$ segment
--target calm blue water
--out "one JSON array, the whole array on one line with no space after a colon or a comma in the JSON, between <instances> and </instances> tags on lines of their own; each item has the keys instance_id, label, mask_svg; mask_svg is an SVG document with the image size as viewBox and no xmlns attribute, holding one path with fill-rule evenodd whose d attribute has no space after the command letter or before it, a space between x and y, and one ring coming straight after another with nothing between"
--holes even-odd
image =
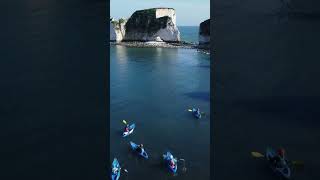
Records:
<instances>
[{"instance_id":1,"label":"calm blue water","mask_svg":"<svg viewBox=\"0 0 320 180\"><path fill-rule=\"evenodd\" d=\"M196 51L197 50L183 49L147 48L129 48L121 46L111 46L110 53L110 70L111 76L110 87L111 115L110 122L111 158L115 157L119 158L120 162L129 170L129 174L123 176L132 179L145 178L147 174L149 179L209 179L210 165L210 102L209 98L210 94L210 56ZM185 159L187 169L186 173L181 172L182 163L179 163L179 171L178 176L172 178L162 161L161 156L166 150L170 150L176 157ZM142 160L132 153L128 146L129 141L133 141L137 143L143 143L150 157L150 160ZM124 124L120 121L124 120L136 123L136 129L134 133L127 138L122 138L121 135ZM208 114L200 120L195 119L186 109L193 106L198 106Z\"/></svg>"},{"instance_id":2,"label":"calm blue water","mask_svg":"<svg viewBox=\"0 0 320 180\"><path fill-rule=\"evenodd\" d=\"M198 38L199 26L179 26L178 28L180 32L180 36L182 41L197 43L198 43Z\"/></svg>"}]
</instances>

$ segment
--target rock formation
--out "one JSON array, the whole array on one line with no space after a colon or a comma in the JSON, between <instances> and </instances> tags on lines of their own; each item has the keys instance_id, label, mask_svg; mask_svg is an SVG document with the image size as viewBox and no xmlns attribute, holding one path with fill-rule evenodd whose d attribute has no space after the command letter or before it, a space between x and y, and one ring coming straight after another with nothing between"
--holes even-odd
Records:
<instances>
[{"instance_id":1,"label":"rock formation","mask_svg":"<svg viewBox=\"0 0 320 180\"><path fill-rule=\"evenodd\" d=\"M125 35L125 28L126 20L122 19L119 19L118 21L112 18L111 20L110 18L110 41L114 41L118 42L122 41Z\"/></svg>"},{"instance_id":2,"label":"rock formation","mask_svg":"<svg viewBox=\"0 0 320 180\"><path fill-rule=\"evenodd\" d=\"M206 20L204 22L200 23L199 32L199 46L202 48L209 49L210 47L210 19Z\"/></svg>"},{"instance_id":3,"label":"rock formation","mask_svg":"<svg viewBox=\"0 0 320 180\"><path fill-rule=\"evenodd\" d=\"M113 41L155 41L176 42L180 42L180 33L177 27L176 22L176 17L175 10L171 8L153 8L151 9L141 10L134 12L130 18L125 22L121 23L117 23L117 21L111 21L110 28L110 40Z\"/></svg>"}]
</instances>

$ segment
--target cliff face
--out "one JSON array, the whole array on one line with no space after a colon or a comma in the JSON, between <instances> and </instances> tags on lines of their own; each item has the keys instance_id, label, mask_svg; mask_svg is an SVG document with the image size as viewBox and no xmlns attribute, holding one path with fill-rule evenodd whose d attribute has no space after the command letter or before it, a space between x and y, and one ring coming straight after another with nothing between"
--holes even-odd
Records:
<instances>
[{"instance_id":1,"label":"cliff face","mask_svg":"<svg viewBox=\"0 0 320 180\"><path fill-rule=\"evenodd\" d=\"M126 32L123 40L128 41L158 41L175 42L180 41L180 33L176 25L176 17L174 9L166 8L152 8L154 9L149 9L137 11L129 18L125 26Z\"/></svg>"},{"instance_id":2,"label":"cliff face","mask_svg":"<svg viewBox=\"0 0 320 180\"><path fill-rule=\"evenodd\" d=\"M199 45L210 45L210 19L209 19L205 21L201 23L200 22L199 33Z\"/></svg>"},{"instance_id":3,"label":"cliff face","mask_svg":"<svg viewBox=\"0 0 320 180\"><path fill-rule=\"evenodd\" d=\"M110 39L111 41L115 41L119 42L122 41L125 35L126 30L125 27L126 21L123 19L121 19L117 21L113 19L111 19L110 22Z\"/></svg>"}]
</instances>

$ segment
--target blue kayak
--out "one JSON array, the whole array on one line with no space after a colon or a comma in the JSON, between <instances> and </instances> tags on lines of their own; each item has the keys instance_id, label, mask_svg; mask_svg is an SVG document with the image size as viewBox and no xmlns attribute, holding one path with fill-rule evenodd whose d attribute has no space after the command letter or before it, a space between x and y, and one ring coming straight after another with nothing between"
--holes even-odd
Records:
<instances>
[{"instance_id":1,"label":"blue kayak","mask_svg":"<svg viewBox=\"0 0 320 180\"><path fill-rule=\"evenodd\" d=\"M163 155L163 157L170 171L170 172L175 173L177 172L177 165L178 167L177 158L176 160L170 152L165 152L167 153ZM170 161L173 160L175 164L175 166L173 167L170 166Z\"/></svg>"},{"instance_id":2,"label":"blue kayak","mask_svg":"<svg viewBox=\"0 0 320 180\"><path fill-rule=\"evenodd\" d=\"M143 148L141 151L137 151L140 149L138 145L130 141L130 145L133 150L141 156L147 159L148 159L148 155Z\"/></svg>"},{"instance_id":3,"label":"blue kayak","mask_svg":"<svg viewBox=\"0 0 320 180\"><path fill-rule=\"evenodd\" d=\"M123 133L123 137L125 137L133 133L133 132L135 128L135 124L134 123L129 126L129 131L127 132L124 131Z\"/></svg>"},{"instance_id":4,"label":"blue kayak","mask_svg":"<svg viewBox=\"0 0 320 180\"><path fill-rule=\"evenodd\" d=\"M118 180L120 178L120 174L121 170L120 165L117 159L115 157L112 164L112 166L111 179L114 180ZM117 170L114 169L116 168Z\"/></svg>"},{"instance_id":5,"label":"blue kayak","mask_svg":"<svg viewBox=\"0 0 320 180\"><path fill-rule=\"evenodd\" d=\"M198 113L196 108L193 108L192 111L193 115L197 118L200 119L201 117L201 113L202 112Z\"/></svg>"}]
</instances>

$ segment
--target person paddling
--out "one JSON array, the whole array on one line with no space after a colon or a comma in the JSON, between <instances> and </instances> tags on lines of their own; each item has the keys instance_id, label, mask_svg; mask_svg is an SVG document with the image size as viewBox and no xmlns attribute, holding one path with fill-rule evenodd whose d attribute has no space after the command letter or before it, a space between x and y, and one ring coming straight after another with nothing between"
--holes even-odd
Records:
<instances>
[{"instance_id":1,"label":"person paddling","mask_svg":"<svg viewBox=\"0 0 320 180\"><path fill-rule=\"evenodd\" d=\"M142 153L143 149L143 144L139 144L141 145L138 145L137 151L140 153Z\"/></svg>"},{"instance_id":2,"label":"person paddling","mask_svg":"<svg viewBox=\"0 0 320 180\"><path fill-rule=\"evenodd\" d=\"M127 124L125 128L125 132L129 132L129 125Z\"/></svg>"},{"instance_id":3,"label":"person paddling","mask_svg":"<svg viewBox=\"0 0 320 180\"><path fill-rule=\"evenodd\" d=\"M199 115L200 114L200 110L201 109L197 108L196 113L197 114Z\"/></svg>"},{"instance_id":4,"label":"person paddling","mask_svg":"<svg viewBox=\"0 0 320 180\"><path fill-rule=\"evenodd\" d=\"M171 159L169 163L170 166L173 170L175 168L175 164L173 156L171 154L170 159Z\"/></svg>"},{"instance_id":5,"label":"person paddling","mask_svg":"<svg viewBox=\"0 0 320 180\"><path fill-rule=\"evenodd\" d=\"M194 111L194 115L198 118L201 118L201 113L199 108L198 108Z\"/></svg>"},{"instance_id":6,"label":"person paddling","mask_svg":"<svg viewBox=\"0 0 320 180\"><path fill-rule=\"evenodd\" d=\"M116 174L118 173L119 169L120 168L114 167L112 170L113 173Z\"/></svg>"},{"instance_id":7,"label":"person paddling","mask_svg":"<svg viewBox=\"0 0 320 180\"><path fill-rule=\"evenodd\" d=\"M285 161L285 150L283 148L279 148L277 151L277 153L274 157L270 159L271 163L273 163L274 166L278 168L281 168L282 164L281 162Z\"/></svg>"}]
</instances>

